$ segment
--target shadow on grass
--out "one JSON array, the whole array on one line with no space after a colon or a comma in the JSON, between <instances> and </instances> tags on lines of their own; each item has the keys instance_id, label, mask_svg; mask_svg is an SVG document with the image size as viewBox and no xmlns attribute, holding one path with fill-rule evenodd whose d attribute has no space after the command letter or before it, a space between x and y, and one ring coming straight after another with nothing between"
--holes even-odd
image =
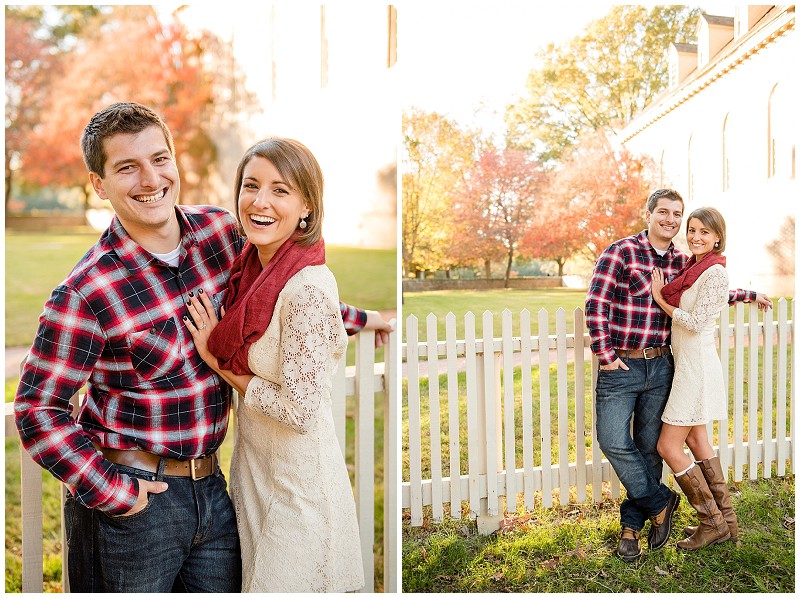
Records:
<instances>
[{"instance_id":1,"label":"shadow on grass","mask_svg":"<svg viewBox=\"0 0 800 598\"><path fill-rule=\"evenodd\" d=\"M646 540L642 540L643 556L634 563L625 563L613 555L619 535L619 501L607 498L600 504L563 506L516 513L506 517L502 529L490 536L478 536L476 524L468 519L466 511L462 520L448 518L436 525L426 516L424 527L412 528L406 518L403 522L403 591L410 592L786 592L794 593L794 477L742 482L733 494L733 501L740 523L740 544L729 542L694 552L679 551L675 545L684 526L697 523L693 511L684 500L676 516L673 533L666 548L653 552L647 552Z\"/></svg>"}]
</instances>

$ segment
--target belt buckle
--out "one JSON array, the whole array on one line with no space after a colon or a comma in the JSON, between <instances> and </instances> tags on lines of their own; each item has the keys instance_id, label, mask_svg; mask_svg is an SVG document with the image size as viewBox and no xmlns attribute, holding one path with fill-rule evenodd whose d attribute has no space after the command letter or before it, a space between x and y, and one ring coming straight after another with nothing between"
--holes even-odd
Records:
<instances>
[{"instance_id":1,"label":"belt buckle","mask_svg":"<svg viewBox=\"0 0 800 598\"><path fill-rule=\"evenodd\" d=\"M191 459L189 463L190 468L191 480L196 481L208 477L214 473L214 454L203 457L195 459ZM211 473L198 477L197 476L196 465L196 461L204 460L206 459L211 459Z\"/></svg>"},{"instance_id":2,"label":"belt buckle","mask_svg":"<svg viewBox=\"0 0 800 598\"><path fill-rule=\"evenodd\" d=\"M653 359L654 358L661 355L654 355L648 358L647 351L650 350L654 351L659 348L657 347L649 347L643 349L643 356L645 360Z\"/></svg>"}]
</instances>

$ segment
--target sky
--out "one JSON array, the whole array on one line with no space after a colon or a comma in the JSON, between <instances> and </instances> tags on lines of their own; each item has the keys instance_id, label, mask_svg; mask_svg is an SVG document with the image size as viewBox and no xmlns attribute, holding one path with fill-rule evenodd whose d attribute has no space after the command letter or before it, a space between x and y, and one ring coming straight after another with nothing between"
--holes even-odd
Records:
<instances>
[{"instance_id":1,"label":"sky","mask_svg":"<svg viewBox=\"0 0 800 598\"><path fill-rule=\"evenodd\" d=\"M503 113L506 106L524 94L527 76L533 67L535 54L550 42L561 43L581 34L589 22L605 15L615 3L602 0L587 2L529 2L506 0L502 1L430 2L399 2L398 25L398 62L403 92L403 106L415 106L442 114L463 123L478 122L489 132L500 134L503 129ZM701 5L708 14L732 16L732 5L721 3Z\"/></svg>"}]
</instances>

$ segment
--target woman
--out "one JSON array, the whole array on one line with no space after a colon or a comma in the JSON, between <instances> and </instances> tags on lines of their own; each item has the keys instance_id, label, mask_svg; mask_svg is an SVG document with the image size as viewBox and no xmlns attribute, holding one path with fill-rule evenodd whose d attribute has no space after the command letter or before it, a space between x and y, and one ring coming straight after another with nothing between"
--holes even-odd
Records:
<instances>
[{"instance_id":1,"label":"woman","mask_svg":"<svg viewBox=\"0 0 800 598\"><path fill-rule=\"evenodd\" d=\"M324 243L321 237L323 178L318 163L306 147L291 139L271 138L255 144L244 154L236 173L237 215L248 241L233 268L221 320L217 321L212 304L204 293L191 299L187 325L204 360L239 392L238 423L231 467L231 488L241 543L243 592L344 592L361 588L364 582L355 504L345 463L335 434L331 408L331 378L336 365L346 349L347 341L340 314L336 281L325 263Z\"/></svg>"},{"instance_id":2,"label":"woman","mask_svg":"<svg viewBox=\"0 0 800 598\"><path fill-rule=\"evenodd\" d=\"M671 392L662 416L663 425L657 447L659 453L675 474L675 479L698 514L699 526L687 529L688 537L676 543L680 549L694 550L730 539L738 539L738 525L720 463L709 442L705 426L710 420L727 419L727 403L722 370L714 339L715 322L720 310L727 306L729 292L725 257L721 255L725 248L725 222L720 212L713 208L699 208L690 214L687 221L687 239L692 255L686 266L672 282L665 284L663 272L657 268L652 272L652 291L655 301L672 319L672 344L675 360L675 371ZM694 463L684 452L684 443L689 447L698 464Z\"/></svg>"}]
</instances>

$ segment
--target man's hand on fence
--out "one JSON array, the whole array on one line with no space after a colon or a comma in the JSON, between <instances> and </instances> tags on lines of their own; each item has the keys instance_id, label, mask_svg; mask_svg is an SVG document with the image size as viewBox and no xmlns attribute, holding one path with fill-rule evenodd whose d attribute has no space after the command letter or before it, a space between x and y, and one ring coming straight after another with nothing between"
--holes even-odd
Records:
<instances>
[{"instance_id":1,"label":"man's hand on fence","mask_svg":"<svg viewBox=\"0 0 800 598\"><path fill-rule=\"evenodd\" d=\"M766 312L770 308L773 306L771 299L766 295L762 293L757 293L756 297L756 301L759 310Z\"/></svg>"},{"instance_id":2,"label":"man's hand on fence","mask_svg":"<svg viewBox=\"0 0 800 598\"><path fill-rule=\"evenodd\" d=\"M363 329L364 330L375 330L375 348L378 348L387 343L388 343L389 335L394 329L392 323L385 321L379 312L372 310L365 310L367 315L367 320Z\"/></svg>"}]
</instances>

